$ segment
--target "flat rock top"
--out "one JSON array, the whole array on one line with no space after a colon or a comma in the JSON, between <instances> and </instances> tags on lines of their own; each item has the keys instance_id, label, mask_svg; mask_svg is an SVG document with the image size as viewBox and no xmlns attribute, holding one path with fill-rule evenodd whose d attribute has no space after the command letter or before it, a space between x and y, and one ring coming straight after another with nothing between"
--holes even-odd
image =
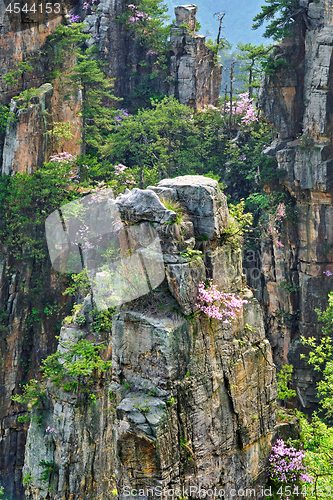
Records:
<instances>
[{"instance_id":1,"label":"flat rock top","mask_svg":"<svg viewBox=\"0 0 333 500\"><path fill-rule=\"evenodd\" d=\"M186 175L170 179L164 179L158 183L158 187L165 187L182 186L180 187L189 186L199 186L205 188L205 187L218 188L218 182L213 179L199 175Z\"/></svg>"}]
</instances>

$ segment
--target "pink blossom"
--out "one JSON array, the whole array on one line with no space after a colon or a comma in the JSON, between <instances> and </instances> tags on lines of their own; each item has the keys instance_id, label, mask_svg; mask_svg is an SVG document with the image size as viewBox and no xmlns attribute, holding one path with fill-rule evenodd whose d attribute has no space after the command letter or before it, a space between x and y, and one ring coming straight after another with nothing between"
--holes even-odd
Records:
<instances>
[{"instance_id":1,"label":"pink blossom","mask_svg":"<svg viewBox=\"0 0 333 500\"><path fill-rule=\"evenodd\" d=\"M313 479L308 473L304 463L305 453L303 450L298 451L292 446L288 447L282 439L278 439L271 449L271 455L269 459L270 467L269 476L275 481L286 484L297 483L299 480L312 483Z\"/></svg>"},{"instance_id":2,"label":"pink blossom","mask_svg":"<svg viewBox=\"0 0 333 500\"><path fill-rule=\"evenodd\" d=\"M145 54L148 55L157 55L157 52L152 50L150 50Z\"/></svg>"},{"instance_id":3,"label":"pink blossom","mask_svg":"<svg viewBox=\"0 0 333 500\"><path fill-rule=\"evenodd\" d=\"M239 94L238 99L232 103L232 111L234 115L243 115L241 119L241 123L245 125L249 125L254 122L258 120L256 109L253 103L253 98L249 98L248 93ZM226 105L226 110L230 112L230 101Z\"/></svg>"},{"instance_id":4,"label":"pink blossom","mask_svg":"<svg viewBox=\"0 0 333 500\"><path fill-rule=\"evenodd\" d=\"M64 153L59 153L51 156L50 159L51 162L58 162L69 163L75 161L76 157L66 152L62 152Z\"/></svg>"},{"instance_id":5,"label":"pink blossom","mask_svg":"<svg viewBox=\"0 0 333 500\"><path fill-rule=\"evenodd\" d=\"M333 274L333 273L332 273L328 270L326 271L325 271L322 273L327 275L325 276L332 276Z\"/></svg>"},{"instance_id":6,"label":"pink blossom","mask_svg":"<svg viewBox=\"0 0 333 500\"><path fill-rule=\"evenodd\" d=\"M236 313L240 311L243 305L247 303L248 301L235 296L235 294L231 293L220 292L217 288L217 285L211 280L209 280L209 284L207 288L204 282L200 283L198 287L197 307L211 318L217 319L225 323L229 324L231 320L235 319Z\"/></svg>"}]
</instances>

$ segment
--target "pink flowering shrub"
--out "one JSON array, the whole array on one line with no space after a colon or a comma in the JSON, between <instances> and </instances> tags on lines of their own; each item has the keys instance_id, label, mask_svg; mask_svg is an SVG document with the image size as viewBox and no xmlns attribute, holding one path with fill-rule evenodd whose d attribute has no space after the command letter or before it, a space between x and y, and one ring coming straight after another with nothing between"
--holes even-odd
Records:
<instances>
[{"instance_id":1,"label":"pink flowering shrub","mask_svg":"<svg viewBox=\"0 0 333 500\"><path fill-rule=\"evenodd\" d=\"M281 499L290 500L294 498L294 494L292 492L294 487L303 483L313 483L313 478L308 474L306 465L304 464L305 452L302 450L297 451L294 447L285 445L287 444L282 439L278 439L273 446L271 450L271 454L269 460L269 478L280 488L281 495L278 493ZM289 492L287 492L286 485L290 485ZM295 495L297 491L295 487Z\"/></svg>"},{"instance_id":2,"label":"pink flowering shrub","mask_svg":"<svg viewBox=\"0 0 333 500\"><path fill-rule=\"evenodd\" d=\"M257 111L253 103L254 99L253 98L249 98L248 93L243 93L238 96L237 100L233 101L232 108L232 113L235 117L239 117L241 125L245 125L246 126L258 121ZM230 109L230 102L225 104L227 113L229 113Z\"/></svg>"},{"instance_id":3,"label":"pink flowering shrub","mask_svg":"<svg viewBox=\"0 0 333 500\"><path fill-rule=\"evenodd\" d=\"M141 21L147 20L151 20L152 18L146 14L138 10L138 7L133 4L129 4L128 7L132 12L132 14L129 19L129 20L131 23L135 23Z\"/></svg>"},{"instance_id":4,"label":"pink flowering shrub","mask_svg":"<svg viewBox=\"0 0 333 500\"><path fill-rule=\"evenodd\" d=\"M79 15L70 15L70 22L73 23L80 23L81 21L81 19Z\"/></svg>"},{"instance_id":5,"label":"pink flowering shrub","mask_svg":"<svg viewBox=\"0 0 333 500\"><path fill-rule=\"evenodd\" d=\"M87 10L87 14L92 14L93 12L97 13L97 5L99 1L100 0L85 0L83 4L83 10Z\"/></svg>"},{"instance_id":6,"label":"pink flowering shrub","mask_svg":"<svg viewBox=\"0 0 333 500\"><path fill-rule=\"evenodd\" d=\"M61 152L63 153L58 153L51 156L49 161L51 162L64 163L71 163L75 161L76 157L67 152Z\"/></svg>"},{"instance_id":7,"label":"pink flowering shrub","mask_svg":"<svg viewBox=\"0 0 333 500\"><path fill-rule=\"evenodd\" d=\"M135 185L136 183L134 176L130 173L126 172L127 168L126 166L120 163L116 165L114 165L114 167L115 175L118 181L124 185L128 187Z\"/></svg>"},{"instance_id":8,"label":"pink flowering shrub","mask_svg":"<svg viewBox=\"0 0 333 500\"><path fill-rule=\"evenodd\" d=\"M198 285L197 307L211 318L217 319L227 324L230 324L231 320L235 319L236 315L248 301L236 296L234 293L229 293L221 292L217 289L217 285L213 284L213 280L209 280L209 284L208 286L203 282Z\"/></svg>"},{"instance_id":9,"label":"pink flowering shrub","mask_svg":"<svg viewBox=\"0 0 333 500\"><path fill-rule=\"evenodd\" d=\"M122 108L123 109L117 109L117 113L114 117L115 121L114 124L119 125L121 125L124 119L129 117L131 116L128 112L127 110Z\"/></svg>"}]
</instances>

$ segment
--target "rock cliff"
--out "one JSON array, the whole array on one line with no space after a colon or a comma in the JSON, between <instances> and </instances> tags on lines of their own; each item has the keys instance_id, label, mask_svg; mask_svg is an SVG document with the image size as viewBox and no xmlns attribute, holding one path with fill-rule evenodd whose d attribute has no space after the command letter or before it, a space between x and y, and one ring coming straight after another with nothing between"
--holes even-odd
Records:
<instances>
[{"instance_id":1,"label":"rock cliff","mask_svg":"<svg viewBox=\"0 0 333 500\"><path fill-rule=\"evenodd\" d=\"M70 14L76 13L87 25L85 32L92 35L88 45L95 45L104 64L106 73L115 80L115 95L129 99L136 94L152 72L152 56L146 54L132 31L118 20L126 8L126 1L116 2L109 0L103 0L98 5L95 13L87 15L83 9L83 2L63 3L60 14L44 18L37 17L29 20L24 16L11 15L4 11L0 12L1 35L0 39L1 67L1 77L16 69L19 62L28 62L34 71L22 71L17 78L18 82L9 86L0 78L0 103L8 104L13 96L19 92L35 87L40 92L27 103L11 100L13 119L8 122L5 138L0 138L0 161L3 173L31 171L41 165L50 154L50 145L47 141L48 135L52 129L52 122L69 123L73 128L73 138L66 142L66 152L76 155L80 153L81 123L80 108L82 99L80 90L72 90L69 101L67 94L67 87L60 76L52 78L52 89L49 82L50 74L55 70L49 54L45 49L49 35L62 23L69 23ZM217 103L222 81L222 67L218 65L214 54L205 44L205 37L194 33L196 21L195 14L198 8L194 5L176 7L176 21L171 31L171 50L168 56L168 76L155 78L155 90L162 94L175 95L181 103L197 107ZM60 71L65 72L76 62L70 56ZM193 32L183 26L190 22L194 25ZM56 47L52 56L56 57L57 52Z\"/></svg>"},{"instance_id":2,"label":"rock cliff","mask_svg":"<svg viewBox=\"0 0 333 500\"><path fill-rule=\"evenodd\" d=\"M195 14L198 8L194 5L189 5L185 6L180 6L175 8L176 21L171 30L170 40L173 53L171 57L170 74L171 80L169 94L174 95L182 104L191 105L194 107L202 107L205 105L216 105L219 97L222 81L222 66L217 64L216 59L218 58L213 53L205 44L206 36L195 34L196 20Z\"/></svg>"},{"instance_id":3,"label":"rock cliff","mask_svg":"<svg viewBox=\"0 0 333 500\"><path fill-rule=\"evenodd\" d=\"M300 335L320 337L322 331L314 308L327 308L327 293L332 290L332 279L329 274L333 272L332 197L332 69L333 27L331 2L306 2L301 2L306 12L307 23L302 22L294 27L294 37L281 45L280 54L288 63L287 67L279 70L275 75L265 77L260 90L259 101L265 116L277 129L277 137L266 154L275 154L279 168L286 172L280 183L281 188L287 192L294 206L294 221L285 221L285 236L282 240L283 248L268 242L263 243L261 261L264 283L258 286L258 293L265 308L267 329L273 350L275 362L279 365L288 361L295 366L293 381L297 395L297 404L304 411L312 411L316 400L315 375L304 362L300 361L300 353L305 352L299 340Z\"/></svg>"},{"instance_id":4,"label":"rock cliff","mask_svg":"<svg viewBox=\"0 0 333 500\"><path fill-rule=\"evenodd\" d=\"M120 307L112 319L112 333L92 334L73 325L62 328L60 340L87 338L97 341L106 340L105 359L112 359L112 367L94 384L95 404L79 403L73 393L57 389L52 384L48 384L48 397L41 411L44 417L40 426L31 422L28 433L23 470L24 476L31 474L26 493L28 499L111 499L117 494L124 499L132 488L138 492L134 496L148 497L147 488L157 488L152 497L158 497L158 489L192 489L191 497L199 497L199 489L260 488L265 482L265 468L275 425L277 392L270 345L265 336L262 313L259 304L245 284L242 273L241 252L221 243L221 236L228 225L228 211L225 197L214 180L199 176L187 176L161 182L158 186L143 190L135 189L115 199L122 217L131 221L132 227L151 224L160 237L166 278L153 292ZM213 278L223 291L240 295L247 301L231 325L209 318L203 314L194 314L198 285L205 278ZM172 212L162 207L159 212L152 208L152 198L177 200L184 208L188 217L173 223ZM43 471L42 460L52 464L53 470L43 482L39 479ZM190 254L195 245L203 254Z\"/></svg>"}]
</instances>

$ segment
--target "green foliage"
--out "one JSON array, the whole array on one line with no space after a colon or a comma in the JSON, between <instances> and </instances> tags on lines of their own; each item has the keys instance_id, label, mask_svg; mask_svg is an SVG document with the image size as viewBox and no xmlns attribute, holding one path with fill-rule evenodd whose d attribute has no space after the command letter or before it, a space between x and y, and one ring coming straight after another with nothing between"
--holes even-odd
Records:
<instances>
[{"instance_id":1,"label":"green foliage","mask_svg":"<svg viewBox=\"0 0 333 500\"><path fill-rule=\"evenodd\" d=\"M103 71L101 61L95 57L96 50L94 46L89 49L77 51L77 56L78 62L71 72L70 76L70 80L75 87L79 87L82 91L82 109L81 113L82 117L82 148L85 155L87 146L88 145L92 151L99 151L100 145L104 142L105 136L112 126L116 112L111 106L115 101L120 100L111 93L114 84L112 79L106 77Z\"/></svg>"},{"instance_id":2,"label":"green foliage","mask_svg":"<svg viewBox=\"0 0 333 500\"><path fill-rule=\"evenodd\" d=\"M323 378L317 383L318 396L320 399L320 403L322 407L326 412L327 417L333 417L333 339L329 336L325 336L317 343L314 337L305 338L301 336L302 343L311 349L307 358L304 354L301 354L301 358L306 358L309 364L313 366L315 371L322 371Z\"/></svg>"},{"instance_id":3,"label":"green foliage","mask_svg":"<svg viewBox=\"0 0 333 500\"><path fill-rule=\"evenodd\" d=\"M10 114L9 106L6 106L2 104L0 104L0 142L4 135L6 130L7 122L8 119Z\"/></svg>"},{"instance_id":4,"label":"green foliage","mask_svg":"<svg viewBox=\"0 0 333 500\"><path fill-rule=\"evenodd\" d=\"M278 179L283 176L284 171L277 169L277 164L276 159L263 154L265 147L271 142L272 138L271 132L266 124L259 122L252 124L248 131L242 133L237 141L232 142L232 138L227 140L224 148L222 157L225 165L225 169L221 177L225 188L225 193L230 194L233 200L247 199L250 194L257 192L262 192L262 187L266 184Z\"/></svg>"},{"instance_id":5,"label":"green foliage","mask_svg":"<svg viewBox=\"0 0 333 500\"><path fill-rule=\"evenodd\" d=\"M15 395L10 398L17 403L24 404L29 404L31 408L36 407L41 408L46 397L46 393L40 381L33 379L31 379L28 384L23 385L23 394L19 395Z\"/></svg>"},{"instance_id":6,"label":"green foliage","mask_svg":"<svg viewBox=\"0 0 333 500\"><path fill-rule=\"evenodd\" d=\"M76 274L72 274L70 277L71 281L70 285L67 287L63 293L63 295L75 296L77 294L84 296L91 292L91 287L88 275L85 267L82 272Z\"/></svg>"},{"instance_id":7,"label":"green foliage","mask_svg":"<svg viewBox=\"0 0 333 500\"><path fill-rule=\"evenodd\" d=\"M158 392L157 388L153 386L147 386L145 390L146 394L152 396L157 396Z\"/></svg>"},{"instance_id":8,"label":"green foliage","mask_svg":"<svg viewBox=\"0 0 333 500\"><path fill-rule=\"evenodd\" d=\"M141 59L136 68L130 66L133 88L132 98L125 101L128 105L135 109L143 105L148 106L151 98L156 99L161 97L159 89L159 82L167 78L168 58L170 47L169 37L171 25L167 23L169 16L166 15L168 8L161 0L140 0L134 4L130 3L118 20L120 22L125 25L126 29L131 32L131 36L135 39Z\"/></svg>"},{"instance_id":9,"label":"green foliage","mask_svg":"<svg viewBox=\"0 0 333 500\"><path fill-rule=\"evenodd\" d=\"M177 201L174 201L170 199L164 198L162 196L161 201L167 209L175 212L176 213L176 217L175 224L179 225L184 221L188 219L187 215L186 215L184 207Z\"/></svg>"},{"instance_id":10,"label":"green foliage","mask_svg":"<svg viewBox=\"0 0 333 500\"><path fill-rule=\"evenodd\" d=\"M282 280L278 285L281 289L285 290L289 293L297 292L301 290L301 288L299 285L290 283L286 280Z\"/></svg>"},{"instance_id":11,"label":"green foliage","mask_svg":"<svg viewBox=\"0 0 333 500\"><path fill-rule=\"evenodd\" d=\"M30 105L33 98L39 95L39 89L37 89L33 87L30 88L23 91L17 96L13 97L14 100L19 100L20 104L17 109L26 109Z\"/></svg>"},{"instance_id":12,"label":"green foliage","mask_svg":"<svg viewBox=\"0 0 333 500\"><path fill-rule=\"evenodd\" d=\"M76 56L78 48L91 38L90 34L82 33L82 30L88 26L82 22L69 25L62 25L57 26L54 32L47 37L47 40L44 48L47 58L53 65L54 70L63 68L61 67L70 60L72 56Z\"/></svg>"},{"instance_id":13,"label":"green foliage","mask_svg":"<svg viewBox=\"0 0 333 500\"><path fill-rule=\"evenodd\" d=\"M224 39L220 40L220 42L219 43L215 42L210 39L207 39L205 43L208 48L217 56L218 52L222 49L226 49L231 48L231 45ZM216 57L216 61L217 63L217 59Z\"/></svg>"},{"instance_id":14,"label":"green foliage","mask_svg":"<svg viewBox=\"0 0 333 500\"><path fill-rule=\"evenodd\" d=\"M319 321L323 322L324 326L322 328L323 332L327 335L331 334L333 331L333 292L328 293L328 305L327 309L323 312L321 310L317 309L316 310L317 315L318 313L318 317Z\"/></svg>"},{"instance_id":15,"label":"green foliage","mask_svg":"<svg viewBox=\"0 0 333 500\"><path fill-rule=\"evenodd\" d=\"M60 206L77 198L79 194L74 190L69 189L72 165L68 163L56 164L50 162L32 174L26 173L18 173L13 177L5 175L0 176L0 198L1 204L0 213L1 217L0 236L2 243L10 246L14 254L19 258L24 246L28 256L34 256L38 261L43 260L48 256L44 234L44 224L48 215Z\"/></svg>"},{"instance_id":16,"label":"green foliage","mask_svg":"<svg viewBox=\"0 0 333 500\"><path fill-rule=\"evenodd\" d=\"M35 379L31 379L28 384L21 384L21 387L23 387L23 393L19 395L15 395L10 398L16 403L28 405L28 414L18 417L18 421L22 423L32 420L36 421L40 426L44 415L39 414L39 410L45 407L46 397L46 392L41 382Z\"/></svg>"},{"instance_id":17,"label":"green foliage","mask_svg":"<svg viewBox=\"0 0 333 500\"><path fill-rule=\"evenodd\" d=\"M61 149L67 141L71 140L75 135L71 132L75 125L71 125L69 120L63 123L54 121L52 124L52 129L46 133L50 137L52 144L52 151Z\"/></svg>"},{"instance_id":18,"label":"green foliage","mask_svg":"<svg viewBox=\"0 0 333 500\"><path fill-rule=\"evenodd\" d=\"M224 230L223 237L223 241L231 246L236 249L241 247L243 242L242 237L251 225L253 220L253 217L251 213L244 213L245 205L245 201L241 200L239 204L233 204L229 205L229 228Z\"/></svg>"},{"instance_id":19,"label":"green foliage","mask_svg":"<svg viewBox=\"0 0 333 500\"><path fill-rule=\"evenodd\" d=\"M333 292L330 292L328 296L328 308L323 312L316 308L318 319L325 324L322 328L324 335L319 341L319 342L313 337L306 338L302 336L301 339L303 345L308 346L310 349L308 356L301 354L301 358L306 359L309 364L313 366L314 370L322 373L322 378L317 384L318 396L320 399L320 404L325 411L327 417L330 418L333 416L333 339L332 335L333 319Z\"/></svg>"},{"instance_id":20,"label":"green foliage","mask_svg":"<svg viewBox=\"0 0 333 500\"><path fill-rule=\"evenodd\" d=\"M301 14L306 10L300 7L299 0L265 0L266 5L261 6L262 11L253 18L253 29L258 29L266 21L270 21L263 35L265 38L272 38L277 41L281 39L290 37L291 33L290 29L295 21L301 18Z\"/></svg>"},{"instance_id":21,"label":"green foliage","mask_svg":"<svg viewBox=\"0 0 333 500\"><path fill-rule=\"evenodd\" d=\"M333 436L332 427L328 427L314 412L310 421L299 413L298 414L301 425L301 442L305 452L305 464L308 469L308 473L314 478L313 485L308 485L306 497L306 500L323 500L328 498L328 492L333 490Z\"/></svg>"},{"instance_id":22,"label":"green foliage","mask_svg":"<svg viewBox=\"0 0 333 500\"><path fill-rule=\"evenodd\" d=\"M116 311L116 308L108 308L110 309L105 309L100 311L96 309L92 311L93 319L94 322L93 327L95 332L107 331L110 332L112 328L112 318Z\"/></svg>"},{"instance_id":23,"label":"green foliage","mask_svg":"<svg viewBox=\"0 0 333 500\"><path fill-rule=\"evenodd\" d=\"M277 374L278 396L279 400L285 401L289 399L296 396L296 394L294 390L288 388L288 383L291 381L293 369L293 365L289 364L290 365L284 365L281 369Z\"/></svg>"},{"instance_id":24,"label":"green foliage","mask_svg":"<svg viewBox=\"0 0 333 500\"><path fill-rule=\"evenodd\" d=\"M133 408L137 409L139 412L145 415L149 412L150 408L150 407L148 404L148 400L144 400L144 402L142 403L137 403L133 405Z\"/></svg>"},{"instance_id":25,"label":"green foliage","mask_svg":"<svg viewBox=\"0 0 333 500\"><path fill-rule=\"evenodd\" d=\"M42 460L39 462L39 466L43 467L44 469L41 474L40 480L44 482L49 482L50 478L52 474L58 471L58 469L56 465L53 461L48 461Z\"/></svg>"},{"instance_id":26,"label":"green foliage","mask_svg":"<svg viewBox=\"0 0 333 500\"><path fill-rule=\"evenodd\" d=\"M26 474L25 475L23 478L23 485L29 485L32 481L33 483L34 478L30 472Z\"/></svg>"},{"instance_id":27,"label":"green foliage","mask_svg":"<svg viewBox=\"0 0 333 500\"><path fill-rule=\"evenodd\" d=\"M33 66L29 66L26 62L22 61L22 62L15 63L16 69L11 70L2 77L6 83L8 87L11 87L18 83L19 76L23 76L24 72L30 72L34 70Z\"/></svg>"},{"instance_id":28,"label":"green foliage","mask_svg":"<svg viewBox=\"0 0 333 500\"><path fill-rule=\"evenodd\" d=\"M106 158L113 162L121 162L130 167L139 168L143 175L143 167L158 169L159 176L171 176L176 173L176 166L183 151L179 151L183 143L188 141L188 133L191 127L190 123L187 119L191 113L191 109L181 105L176 99L172 98L165 98L160 102L152 100L152 110L147 109L139 110L137 114L126 118L123 125L115 126L107 139L103 152Z\"/></svg>"},{"instance_id":29,"label":"green foliage","mask_svg":"<svg viewBox=\"0 0 333 500\"><path fill-rule=\"evenodd\" d=\"M288 67L289 65L285 59L281 57L274 59L272 55L271 57L266 60L263 64L263 68L265 73L269 75L274 75L279 68Z\"/></svg>"},{"instance_id":30,"label":"green foliage","mask_svg":"<svg viewBox=\"0 0 333 500\"><path fill-rule=\"evenodd\" d=\"M156 57L156 61L153 66L153 71L159 69L166 69L166 55L169 48L169 38L171 25L166 24L170 17L166 13L168 9L167 5L160 0L140 0L135 3L135 7L128 7L118 21L125 23L127 29L133 32L135 37L141 46L144 53L151 51Z\"/></svg>"},{"instance_id":31,"label":"green foliage","mask_svg":"<svg viewBox=\"0 0 333 500\"><path fill-rule=\"evenodd\" d=\"M75 343L68 341L60 342L61 353L59 350L42 361L42 366L43 380L39 381L32 379L23 388L23 394L12 396L12 400L21 404L27 404L29 413L33 414L32 419L37 421L40 426L43 415L38 414L37 410L45 407L46 396L46 392L44 387L47 380L58 387L62 387L65 392L71 391L76 392L77 397L81 393L85 394L90 400L95 401L96 397L91 390L91 386L100 373L104 372L111 366L111 361L104 361L100 356L100 351L106 348L102 343L97 345L84 339L81 339ZM32 418L29 415L18 418L20 422L28 421Z\"/></svg>"},{"instance_id":32,"label":"green foliage","mask_svg":"<svg viewBox=\"0 0 333 500\"><path fill-rule=\"evenodd\" d=\"M254 89L260 88L260 80L269 59L269 53L273 47L272 45L265 46L263 43L257 46L250 43L240 43L236 46L240 53L237 56L238 60L242 61L240 68L240 79L243 83L243 87L249 90L249 95L251 96Z\"/></svg>"},{"instance_id":33,"label":"green foliage","mask_svg":"<svg viewBox=\"0 0 333 500\"><path fill-rule=\"evenodd\" d=\"M198 259L201 259L203 255L203 253L202 251L193 249L187 248L186 252L182 253L181 252L182 257L183 257L190 260L190 262L192 262Z\"/></svg>"},{"instance_id":34,"label":"green foliage","mask_svg":"<svg viewBox=\"0 0 333 500\"><path fill-rule=\"evenodd\" d=\"M51 382L59 387L66 384L66 390L71 386L72 390L76 390L77 395L80 391L84 392L91 397L90 386L99 372L103 372L110 367L112 361L103 361L98 353L106 347L101 344L97 345L84 339L80 339L76 344L68 341L60 342L61 352L59 350L42 361L42 366L41 370L45 378L49 379Z\"/></svg>"},{"instance_id":35,"label":"green foliage","mask_svg":"<svg viewBox=\"0 0 333 500\"><path fill-rule=\"evenodd\" d=\"M6 334L8 331L8 322L9 316L4 307L0 308L0 339L2 335L2 334Z\"/></svg>"}]
</instances>

